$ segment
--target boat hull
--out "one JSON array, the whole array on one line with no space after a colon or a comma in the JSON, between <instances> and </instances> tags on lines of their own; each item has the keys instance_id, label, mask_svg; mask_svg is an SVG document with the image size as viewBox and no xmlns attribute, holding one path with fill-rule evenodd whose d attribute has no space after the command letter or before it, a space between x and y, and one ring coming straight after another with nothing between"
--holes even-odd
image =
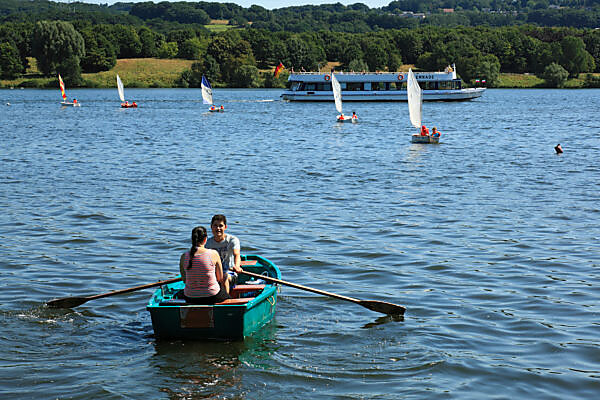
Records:
<instances>
[{"instance_id":1,"label":"boat hull","mask_svg":"<svg viewBox=\"0 0 600 400\"><path fill-rule=\"evenodd\" d=\"M67 106L80 107L80 103L66 102L61 102L60 104L63 106Z\"/></svg>"},{"instance_id":2,"label":"boat hull","mask_svg":"<svg viewBox=\"0 0 600 400\"><path fill-rule=\"evenodd\" d=\"M412 143L429 144L435 144L439 143L439 137L435 137L422 135L412 135L411 141Z\"/></svg>"},{"instance_id":3,"label":"boat hull","mask_svg":"<svg viewBox=\"0 0 600 400\"><path fill-rule=\"evenodd\" d=\"M407 93L404 89L398 91L366 91L342 92L344 102L389 101L408 102ZM429 90L423 91L423 101L465 101L474 99L482 96L486 88L465 88L467 89L447 90ZM283 100L294 101L307 101L312 102L316 101L331 102L335 101L331 92L291 91L289 90L284 92L281 96Z\"/></svg>"},{"instance_id":4,"label":"boat hull","mask_svg":"<svg viewBox=\"0 0 600 400\"><path fill-rule=\"evenodd\" d=\"M274 317L277 301L277 286L273 284L257 285L251 286L248 277L242 274L239 278L238 287L245 287L247 292L240 292L234 296L241 296L213 305L197 305L187 304L182 300L174 299L173 295L185 287L182 281L164 286L155 291L147 306L151 316L154 333L157 339L228 340L241 340L255 332L270 321ZM266 273L273 278L281 279L281 274L278 268L270 261L257 255L243 255L243 269L260 274Z\"/></svg>"}]
</instances>

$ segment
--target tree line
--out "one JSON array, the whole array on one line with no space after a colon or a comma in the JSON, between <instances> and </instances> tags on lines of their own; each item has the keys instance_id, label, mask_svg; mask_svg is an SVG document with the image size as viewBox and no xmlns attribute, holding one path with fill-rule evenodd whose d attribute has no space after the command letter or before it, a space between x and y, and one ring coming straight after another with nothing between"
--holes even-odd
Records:
<instances>
[{"instance_id":1,"label":"tree line","mask_svg":"<svg viewBox=\"0 0 600 400\"><path fill-rule=\"evenodd\" d=\"M163 33L189 25L205 25L211 20L228 20L231 25L240 26L251 25L258 29L264 29L272 32L289 31L298 33L324 30L353 33L362 33L388 29L414 28L426 26L511 26L525 24L585 28L600 28L600 0L405 0L391 1L386 7L370 8L362 2L346 6L339 3L315 6L309 5L269 10L256 5L247 8L231 3L199 2L148 2L132 3L122 2L111 5L99 5L83 3L62 3L43 0L0 0L0 22L36 22L42 20L63 20L72 22L82 20L97 24L145 25L156 31ZM425 13L418 16L413 13Z\"/></svg>"}]
</instances>

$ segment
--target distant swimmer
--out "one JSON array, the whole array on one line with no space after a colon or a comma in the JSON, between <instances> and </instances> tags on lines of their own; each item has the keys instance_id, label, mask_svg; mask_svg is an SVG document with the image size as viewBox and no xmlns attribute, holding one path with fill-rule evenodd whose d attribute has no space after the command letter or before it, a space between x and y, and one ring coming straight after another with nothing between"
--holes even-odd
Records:
<instances>
[{"instance_id":1,"label":"distant swimmer","mask_svg":"<svg viewBox=\"0 0 600 400\"><path fill-rule=\"evenodd\" d=\"M557 154L559 154L563 153L563 150L560 144L556 144L558 145L554 147L554 148Z\"/></svg>"}]
</instances>

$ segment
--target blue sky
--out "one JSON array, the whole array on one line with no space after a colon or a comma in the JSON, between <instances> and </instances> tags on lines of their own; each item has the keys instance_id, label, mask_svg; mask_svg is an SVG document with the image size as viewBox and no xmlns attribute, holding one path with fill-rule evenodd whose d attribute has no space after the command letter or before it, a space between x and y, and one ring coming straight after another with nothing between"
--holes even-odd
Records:
<instances>
[{"instance_id":1,"label":"blue sky","mask_svg":"<svg viewBox=\"0 0 600 400\"><path fill-rule=\"evenodd\" d=\"M361 1L353 0L349 1L345 0L341 0L337 1L333 0L255 0L224 0L223 3L234 3L246 8L254 4L261 6L268 9L281 8L291 6L313 4L311 5L341 3L345 5L348 5L356 3L362 3L367 5L371 8L377 8L388 5L393 0L365 0ZM111 5L118 1L127 2L149 1L147 0L79 0L86 3L107 4ZM162 0L150 0L156 3L160 2ZM63 2L68 2L68 0L59 0ZM211 0L203 0L207 2Z\"/></svg>"}]
</instances>

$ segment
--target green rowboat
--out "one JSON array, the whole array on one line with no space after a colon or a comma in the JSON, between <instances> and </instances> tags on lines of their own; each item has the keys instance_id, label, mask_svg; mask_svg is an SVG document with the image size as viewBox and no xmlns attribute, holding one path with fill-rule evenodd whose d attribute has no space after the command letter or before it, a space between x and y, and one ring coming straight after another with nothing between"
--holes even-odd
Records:
<instances>
[{"instance_id":1,"label":"green rowboat","mask_svg":"<svg viewBox=\"0 0 600 400\"><path fill-rule=\"evenodd\" d=\"M190 339L203 340L207 339L230 340L242 340L265 325L274 317L277 301L277 285L241 274L238 279L238 283L231 291L232 298L220 303L212 305L198 305L188 304L183 300L173 298L175 294L185 287L181 281L164 285L155 291L146 308L150 313L155 337L159 339ZM267 259L257 255L242 255L242 266L244 270L278 279L281 279L281 273L278 267Z\"/></svg>"}]
</instances>

